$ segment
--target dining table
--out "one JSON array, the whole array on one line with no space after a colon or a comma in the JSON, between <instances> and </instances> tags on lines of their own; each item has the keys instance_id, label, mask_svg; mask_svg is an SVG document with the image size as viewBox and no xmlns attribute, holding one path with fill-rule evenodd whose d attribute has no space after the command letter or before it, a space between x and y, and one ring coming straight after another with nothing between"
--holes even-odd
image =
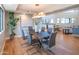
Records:
<instances>
[{"instance_id":1,"label":"dining table","mask_svg":"<svg viewBox=\"0 0 79 59\"><path fill-rule=\"evenodd\" d=\"M43 39L48 39L49 37L49 33L47 31L39 32L34 32L30 31L30 36L31 34L33 39L38 39L40 42L40 44Z\"/></svg>"}]
</instances>

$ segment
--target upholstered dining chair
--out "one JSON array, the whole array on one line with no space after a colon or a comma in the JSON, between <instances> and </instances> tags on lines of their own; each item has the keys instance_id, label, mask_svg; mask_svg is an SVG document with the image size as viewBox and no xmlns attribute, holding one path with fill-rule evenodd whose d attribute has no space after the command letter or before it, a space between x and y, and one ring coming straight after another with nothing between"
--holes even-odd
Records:
<instances>
[{"instance_id":1,"label":"upholstered dining chair","mask_svg":"<svg viewBox=\"0 0 79 59\"><path fill-rule=\"evenodd\" d=\"M52 32L52 28L48 28L47 30L50 35Z\"/></svg>"},{"instance_id":2,"label":"upholstered dining chair","mask_svg":"<svg viewBox=\"0 0 79 59\"><path fill-rule=\"evenodd\" d=\"M41 31L45 31L45 27L43 27L42 26Z\"/></svg>"},{"instance_id":3,"label":"upholstered dining chair","mask_svg":"<svg viewBox=\"0 0 79 59\"><path fill-rule=\"evenodd\" d=\"M30 45L38 45L40 47L41 47L40 44L41 45L40 41L36 35L36 32L32 31L31 33L29 29L29 33L28 42Z\"/></svg>"},{"instance_id":4,"label":"upholstered dining chair","mask_svg":"<svg viewBox=\"0 0 79 59\"><path fill-rule=\"evenodd\" d=\"M54 46L56 42L55 41L56 37L56 33L51 33L48 40L42 41L42 45L45 46L47 46L47 48L50 48Z\"/></svg>"}]
</instances>

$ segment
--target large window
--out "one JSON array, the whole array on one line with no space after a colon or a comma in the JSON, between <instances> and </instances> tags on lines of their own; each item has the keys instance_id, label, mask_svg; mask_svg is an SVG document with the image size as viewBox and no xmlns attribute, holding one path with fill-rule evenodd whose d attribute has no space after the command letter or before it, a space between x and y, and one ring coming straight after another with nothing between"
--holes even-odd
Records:
<instances>
[{"instance_id":1,"label":"large window","mask_svg":"<svg viewBox=\"0 0 79 59\"><path fill-rule=\"evenodd\" d=\"M0 33L3 29L3 11L1 7L0 10Z\"/></svg>"},{"instance_id":2,"label":"large window","mask_svg":"<svg viewBox=\"0 0 79 59\"><path fill-rule=\"evenodd\" d=\"M61 23L74 23L74 18L61 18Z\"/></svg>"},{"instance_id":3,"label":"large window","mask_svg":"<svg viewBox=\"0 0 79 59\"><path fill-rule=\"evenodd\" d=\"M60 18L57 18L57 23L60 23Z\"/></svg>"},{"instance_id":4,"label":"large window","mask_svg":"<svg viewBox=\"0 0 79 59\"><path fill-rule=\"evenodd\" d=\"M51 19L50 23L54 23L54 21L55 20Z\"/></svg>"},{"instance_id":5,"label":"large window","mask_svg":"<svg viewBox=\"0 0 79 59\"><path fill-rule=\"evenodd\" d=\"M74 23L75 21L75 19L73 17L71 20L71 23Z\"/></svg>"},{"instance_id":6,"label":"large window","mask_svg":"<svg viewBox=\"0 0 79 59\"><path fill-rule=\"evenodd\" d=\"M52 18L53 19L46 18L42 18L42 23L47 24L47 23L50 24L54 23L54 19Z\"/></svg>"}]
</instances>

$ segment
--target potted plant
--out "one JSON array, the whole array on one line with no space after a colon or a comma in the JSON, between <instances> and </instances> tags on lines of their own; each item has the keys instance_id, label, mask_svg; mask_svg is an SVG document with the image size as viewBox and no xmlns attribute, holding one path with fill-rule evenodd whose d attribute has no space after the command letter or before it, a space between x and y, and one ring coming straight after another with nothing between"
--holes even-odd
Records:
<instances>
[{"instance_id":1,"label":"potted plant","mask_svg":"<svg viewBox=\"0 0 79 59\"><path fill-rule=\"evenodd\" d=\"M8 25L10 37L11 40L14 39L15 33L14 31L16 27L17 23L19 19L20 18L14 18L14 12L9 12L8 14L9 16Z\"/></svg>"}]
</instances>

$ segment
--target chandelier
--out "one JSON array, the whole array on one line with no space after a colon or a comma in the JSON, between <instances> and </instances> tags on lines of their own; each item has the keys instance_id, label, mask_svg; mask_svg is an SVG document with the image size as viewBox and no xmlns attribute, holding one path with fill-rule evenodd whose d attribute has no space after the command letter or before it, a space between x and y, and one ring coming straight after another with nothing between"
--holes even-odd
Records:
<instances>
[{"instance_id":1,"label":"chandelier","mask_svg":"<svg viewBox=\"0 0 79 59\"><path fill-rule=\"evenodd\" d=\"M32 18L38 18L46 16L45 15L45 13L43 12L39 12L41 13L35 13Z\"/></svg>"}]
</instances>

